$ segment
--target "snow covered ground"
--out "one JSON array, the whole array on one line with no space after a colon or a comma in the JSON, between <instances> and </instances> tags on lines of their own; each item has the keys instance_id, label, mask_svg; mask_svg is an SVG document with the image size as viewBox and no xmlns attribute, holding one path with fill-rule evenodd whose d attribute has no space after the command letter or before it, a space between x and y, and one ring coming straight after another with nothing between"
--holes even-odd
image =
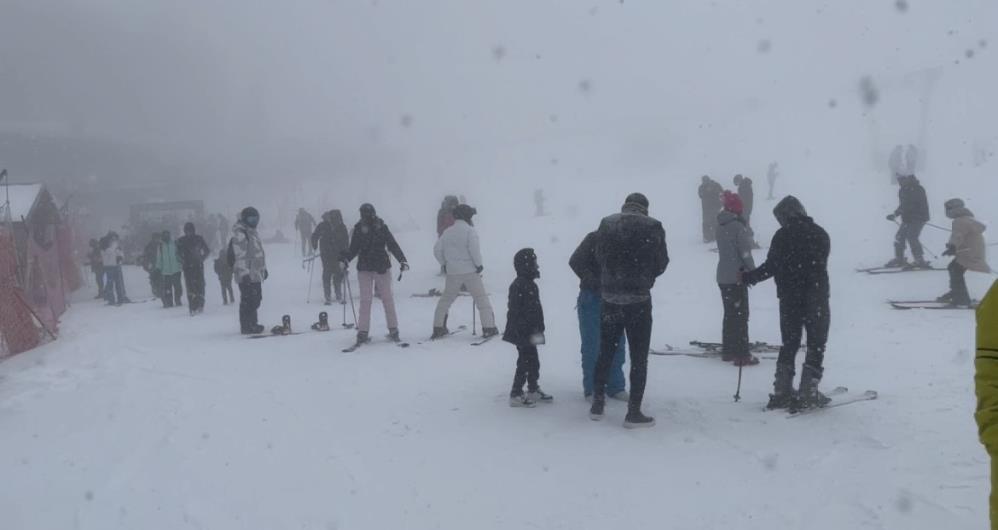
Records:
<instances>
[{"instance_id":1,"label":"snow covered ground","mask_svg":"<svg viewBox=\"0 0 998 530\"><path fill-rule=\"evenodd\" d=\"M599 217L616 209L629 188L611 193L589 187L571 200L552 201L550 217L532 218L508 196L478 202L488 285L501 323L505 320L505 291L512 276L512 252L523 246L537 247L542 271L540 285L548 323L548 345L541 350L543 388L555 396L554 404L530 410L508 408L506 399L515 361L515 348L498 340L474 349L467 333L435 344L416 344L430 333L434 300L409 296L442 285L431 257L433 234L428 230L399 234L414 269L396 287L403 336L414 344L406 350L382 341L347 355L339 351L353 341L350 330L248 341L237 334L236 306L222 307L211 276L206 314L193 319L182 309L163 310L156 301L109 309L83 291L63 321L60 340L0 364L0 510L3 529L482 529L503 528L972 529L987 528L988 465L973 424L973 314L960 311L894 311L883 302L888 298L932 298L946 289L946 273L936 272L874 277L854 273L856 265L876 265L890 257L891 228L879 211L893 207L892 190L854 195L850 202L829 201L815 183L799 196L832 235L833 322L823 386L879 390L880 399L794 419L761 410L771 388L773 360L746 370L741 403L733 403L737 371L716 360L652 356L645 409L659 421L656 428L634 432L621 429L625 404L610 403L607 422L590 422L582 395L574 301L577 287L566 258ZM694 179L679 186L647 183L652 212L665 222L673 263L655 288L654 346L719 339L721 305L713 278L716 256L699 243ZM266 284L261 319L272 325L288 312L299 330L306 330L323 306L305 303L306 278L292 245L268 247L272 279ZM752 339L779 342L775 289L771 282L752 289ZM757 181L756 226L764 246L776 227ZM125 275L133 301L149 297L142 271L130 268ZM451 325L470 323L470 300L462 297L452 310ZM981 297L991 278L969 273L972 293ZM941 250L945 235L927 229L925 240L934 252ZM376 302L372 335L379 339L386 329ZM334 306L329 319L337 325L343 315ZM857 223L858 215L879 220Z\"/></svg>"}]
</instances>

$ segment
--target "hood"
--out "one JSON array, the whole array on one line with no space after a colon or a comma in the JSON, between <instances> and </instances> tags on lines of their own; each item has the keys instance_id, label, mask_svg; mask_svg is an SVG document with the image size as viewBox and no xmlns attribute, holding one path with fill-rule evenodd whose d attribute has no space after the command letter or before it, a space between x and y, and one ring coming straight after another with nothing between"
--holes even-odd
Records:
<instances>
[{"instance_id":1,"label":"hood","mask_svg":"<svg viewBox=\"0 0 998 530\"><path fill-rule=\"evenodd\" d=\"M946 214L948 218L953 219L964 217L969 217L973 218L974 214L967 208L963 206L959 206L961 207L951 208L946 210Z\"/></svg>"},{"instance_id":2,"label":"hood","mask_svg":"<svg viewBox=\"0 0 998 530\"><path fill-rule=\"evenodd\" d=\"M447 195L444 199L442 203L442 207L446 209L452 209L459 205L459 201L458 197L451 195Z\"/></svg>"},{"instance_id":3,"label":"hood","mask_svg":"<svg viewBox=\"0 0 998 530\"><path fill-rule=\"evenodd\" d=\"M621 210L622 213L638 214L643 215L648 215L649 202L647 198L644 194L635 192L627 196Z\"/></svg>"},{"instance_id":4,"label":"hood","mask_svg":"<svg viewBox=\"0 0 998 530\"><path fill-rule=\"evenodd\" d=\"M362 204L359 210L360 214L362 220L368 221L372 221L377 218L377 213L375 208L371 203Z\"/></svg>"},{"instance_id":5,"label":"hood","mask_svg":"<svg viewBox=\"0 0 998 530\"><path fill-rule=\"evenodd\" d=\"M477 214L477 210L473 207L466 204L462 204L455 207L454 208L452 213L454 218L458 220L462 220L468 223L468 224L472 224L472 219L475 214Z\"/></svg>"},{"instance_id":6,"label":"hood","mask_svg":"<svg viewBox=\"0 0 998 530\"><path fill-rule=\"evenodd\" d=\"M196 232L194 224L191 222L187 222L184 226L184 234L190 236L195 235Z\"/></svg>"},{"instance_id":7,"label":"hood","mask_svg":"<svg viewBox=\"0 0 998 530\"><path fill-rule=\"evenodd\" d=\"M258 226L260 218L258 210L253 207L246 207L240 212L239 221L249 227L254 229Z\"/></svg>"},{"instance_id":8,"label":"hood","mask_svg":"<svg viewBox=\"0 0 998 530\"><path fill-rule=\"evenodd\" d=\"M514 267L519 277L524 277L530 279L535 279L540 277L536 254L532 248L523 248L516 253L514 257Z\"/></svg>"},{"instance_id":9,"label":"hood","mask_svg":"<svg viewBox=\"0 0 998 530\"><path fill-rule=\"evenodd\" d=\"M326 220L335 225L339 225L344 224L343 218L341 210L335 209L326 212L323 216Z\"/></svg>"},{"instance_id":10,"label":"hood","mask_svg":"<svg viewBox=\"0 0 998 530\"><path fill-rule=\"evenodd\" d=\"M773 211L773 213L781 226L786 226L791 220L807 217L807 213L801 202L795 196L788 195L777 204Z\"/></svg>"}]
</instances>

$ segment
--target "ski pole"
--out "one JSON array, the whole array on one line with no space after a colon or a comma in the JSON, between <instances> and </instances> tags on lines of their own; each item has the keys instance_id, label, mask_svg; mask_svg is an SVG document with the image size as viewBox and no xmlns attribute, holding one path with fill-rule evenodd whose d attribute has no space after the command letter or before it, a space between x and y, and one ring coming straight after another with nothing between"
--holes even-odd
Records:
<instances>
[{"instance_id":1,"label":"ski pole","mask_svg":"<svg viewBox=\"0 0 998 530\"><path fill-rule=\"evenodd\" d=\"M926 223L926 225L946 232L950 232L953 230L940 226L936 225L932 223Z\"/></svg>"},{"instance_id":2,"label":"ski pole","mask_svg":"<svg viewBox=\"0 0 998 530\"><path fill-rule=\"evenodd\" d=\"M352 288L350 284L348 269L345 273L345 281L350 302L351 310L353 315L354 325L356 326L357 322L356 309L355 311L354 301L352 293Z\"/></svg>"},{"instance_id":3,"label":"ski pole","mask_svg":"<svg viewBox=\"0 0 998 530\"><path fill-rule=\"evenodd\" d=\"M738 377L738 381L736 390L736 394L734 396L734 402L737 403L740 401L740 389L742 381L742 376L743 366L739 365Z\"/></svg>"},{"instance_id":4,"label":"ski pole","mask_svg":"<svg viewBox=\"0 0 998 530\"><path fill-rule=\"evenodd\" d=\"M473 315L473 336L478 334L477 333L477 318L476 303L473 299L472 311Z\"/></svg>"},{"instance_id":5,"label":"ski pole","mask_svg":"<svg viewBox=\"0 0 998 530\"><path fill-rule=\"evenodd\" d=\"M310 302L310 293L311 293L314 268L314 260L309 262L308 269L309 273L308 278L307 294L306 303L309 304Z\"/></svg>"},{"instance_id":6,"label":"ski pole","mask_svg":"<svg viewBox=\"0 0 998 530\"><path fill-rule=\"evenodd\" d=\"M932 252L929 248L924 245L923 246L923 250L927 252L933 259L938 260L939 256ZM894 220L891 220L900 228L902 225L895 218ZM931 225L930 223L926 223L931 226L935 226L936 225Z\"/></svg>"}]
</instances>

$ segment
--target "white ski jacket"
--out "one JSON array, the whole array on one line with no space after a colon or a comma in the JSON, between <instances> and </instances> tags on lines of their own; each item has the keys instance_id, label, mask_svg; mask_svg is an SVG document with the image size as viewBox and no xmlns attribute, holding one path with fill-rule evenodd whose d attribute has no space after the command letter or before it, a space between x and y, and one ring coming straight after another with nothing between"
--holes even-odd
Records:
<instances>
[{"instance_id":1,"label":"white ski jacket","mask_svg":"<svg viewBox=\"0 0 998 530\"><path fill-rule=\"evenodd\" d=\"M438 262L445 267L448 275L459 275L475 273L478 267L482 266L482 260L479 243L479 238L475 229L464 220L457 220L453 225L445 230L436 243L434 249L434 254Z\"/></svg>"}]
</instances>

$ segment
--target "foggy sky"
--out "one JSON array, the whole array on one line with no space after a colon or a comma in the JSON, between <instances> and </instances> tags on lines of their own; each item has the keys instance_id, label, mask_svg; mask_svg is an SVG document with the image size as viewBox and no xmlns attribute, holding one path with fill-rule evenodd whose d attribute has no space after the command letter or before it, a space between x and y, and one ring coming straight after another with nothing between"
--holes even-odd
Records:
<instances>
[{"instance_id":1,"label":"foggy sky","mask_svg":"<svg viewBox=\"0 0 998 530\"><path fill-rule=\"evenodd\" d=\"M889 85L918 69L943 66L960 88L967 121L984 120L973 109L997 92L996 67L998 5L987 0L911 1L904 12L891 0L799 1L523 0L333 0L265 1L3 0L0 30L0 131L103 138L147 148L194 173L245 175L256 171L279 172L284 179L385 173L386 178L451 180L537 171L571 163L607 170L627 166L651 170L682 156L707 158L714 147L733 159L768 158L781 148L799 148L802 136L818 146L867 118L856 91L863 74ZM891 127L891 116L883 115L881 127ZM968 131L987 127L968 123Z\"/></svg>"}]
</instances>

